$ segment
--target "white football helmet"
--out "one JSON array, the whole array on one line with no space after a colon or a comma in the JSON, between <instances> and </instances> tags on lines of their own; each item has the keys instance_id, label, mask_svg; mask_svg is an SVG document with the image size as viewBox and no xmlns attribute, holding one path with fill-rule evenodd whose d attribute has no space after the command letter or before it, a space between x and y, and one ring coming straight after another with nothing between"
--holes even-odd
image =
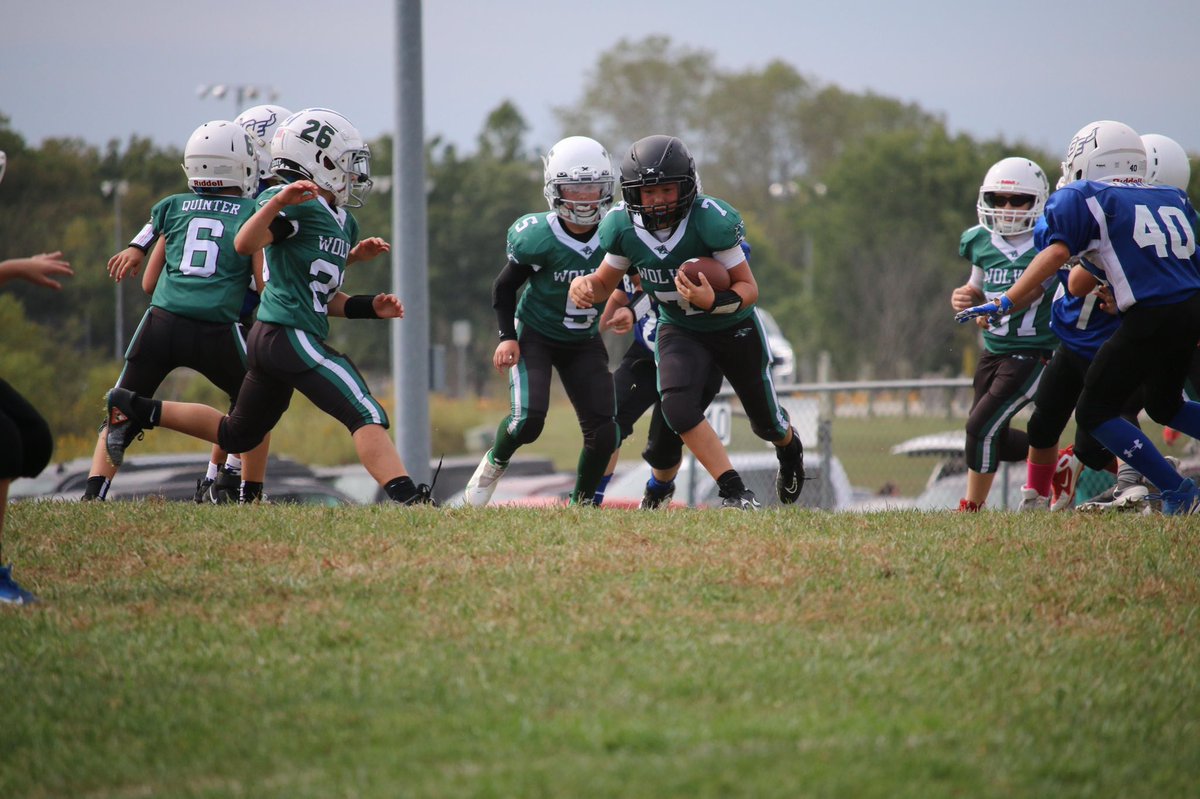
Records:
<instances>
[{"instance_id":1,"label":"white football helmet","mask_svg":"<svg viewBox=\"0 0 1200 799\"><path fill-rule=\"evenodd\" d=\"M251 107L243 111L234 119L234 123L244 128L253 143L258 163L258 179L262 181L273 177L270 171L271 154L270 146L275 130L292 112L279 105L265 104Z\"/></svg>"},{"instance_id":2,"label":"white football helmet","mask_svg":"<svg viewBox=\"0 0 1200 799\"><path fill-rule=\"evenodd\" d=\"M556 143L543 158L544 166L544 195L551 209L563 219L574 224L587 227L598 224L612 206L616 180L609 154L599 142L585 136L570 136ZM599 187L598 200L574 201L563 198L562 191L563 186Z\"/></svg>"},{"instance_id":3,"label":"white football helmet","mask_svg":"<svg viewBox=\"0 0 1200 799\"><path fill-rule=\"evenodd\" d=\"M1113 121L1098 121L1086 125L1077 132L1070 142L1062 168L1063 179L1060 186L1079 180L1115 182L1139 182L1145 179L1147 163L1145 146L1137 133L1127 125Z\"/></svg>"},{"instance_id":4,"label":"white football helmet","mask_svg":"<svg viewBox=\"0 0 1200 799\"><path fill-rule=\"evenodd\" d=\"M343 115L328 109L311 108L299 111L289 117L276 129L271 145L271 172L288 181L307 179L334 194L338 206L361 207L372 185L370 177L370 151L358 131Z\"/></svg>"},{"instance_id":5,"label":"white football helmet","mask_svg":"<svg viewBox=\"0 0 1200 799\"><path fill-rule=\"evenodd\" d=\"M1018 235L1032 231L1038 218L1042 215L1049 191L1047 179L1041 167L1030 159L1019 157L1008 157L999 161L988 170L979 190L977 205L978 222L986 229L1003 236ZM1007 203L1001 207L996 206L996 194L1025 196L1033 199L1026 205L1016 206Z\"/></svg>"},{"instance_id":6,"label":"white football helmet","mask_svg":"<svg viewBox=\"0 0 1200 799\"><path fill-rule=\"evenodd\" d=\"M182 168L187 176L189 188L199 193L208 190L220 188L238 188L243 196L252 196L258 183L257 163L252 142L241 127L227 120L216 120L205 123L194 131L185 146Z\"/></svg>"},{"instance_id":7,"label":"white football helmet","mask_svg":"<svg viewBox=\"0 0 1200 799\"><path fill-rule=\"evenodd\" d=\"M4 151L0 151L0 182L2 182L4 175L6 169L7 159L6 155Z\"/></svg>"},{"instance_id":8,"label":"white football helmet","mask_svg":"<svg viewBox=\"0 0 1200 799\"><path fill-rule=\"evenodd\" d=\"M1147 183L1173 186L1187 191L1191 171L1189 159L1183 147L1173 139L1160 134L1143 134L1141 138L1145 147L1147 156L1147 170L1145 179Z\"/></svg>"}]
</instances>

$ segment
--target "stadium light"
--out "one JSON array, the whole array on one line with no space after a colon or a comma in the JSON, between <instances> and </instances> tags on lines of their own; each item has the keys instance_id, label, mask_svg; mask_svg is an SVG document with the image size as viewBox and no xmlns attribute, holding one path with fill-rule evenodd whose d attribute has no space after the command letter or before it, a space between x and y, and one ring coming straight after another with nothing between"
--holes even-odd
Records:
<instances>
[{"instance_id":1,"label":"stadium light","mask_svg":"<svg viewBox=\"0 0 1200 799\"><path fill-rule=\"evenodd\" d=\"M222 101L227 95L233 97L235 101L235 113L231 119L243 110L246 102L262 98L265 102L274 103L278 100L279 92L275 87L271 87L253 84L228 84L219 83L202 85L197 88L197 95L199 99L211 98Z\"/></svg>"}]
</instances>

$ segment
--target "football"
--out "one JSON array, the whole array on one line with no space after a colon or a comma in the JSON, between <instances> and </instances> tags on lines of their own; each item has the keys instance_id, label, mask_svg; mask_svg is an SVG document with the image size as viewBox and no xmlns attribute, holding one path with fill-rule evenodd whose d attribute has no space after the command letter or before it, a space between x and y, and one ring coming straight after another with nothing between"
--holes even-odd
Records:
<instances>
[{"instance_id":1,"label":"football","mask_svg":"<svg viewBox=\"0 0 1200 799\"><path fill-rule=\"evenodd\" d=\"M704 274L714 291L723 291L729 288L731 283L728 269L719 261L710 257L701 257L688 260L681 265L680 270L688 280L695 284L700 285L699 275Z\"/></svg>"}]
</instances>

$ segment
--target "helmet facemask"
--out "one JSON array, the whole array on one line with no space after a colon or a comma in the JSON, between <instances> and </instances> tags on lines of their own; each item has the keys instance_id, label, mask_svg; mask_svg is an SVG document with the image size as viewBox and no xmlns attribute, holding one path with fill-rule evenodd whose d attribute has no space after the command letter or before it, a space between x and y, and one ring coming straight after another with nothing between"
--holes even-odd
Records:
<instances>
[{"instance_id":1,"label":"helmet facemask","mask_svg":"<svg viewBox=\"0 0 1200 799\"><path fill-rule=\"evenodd\" d=\"M596 140L582 136L571 136L557 142L543 158L544 168L544 195L550 208L564 221L583 227L596 226L611 207L615 188L615 179L609 154ZM564 188L574 196L569 198L563 196Z\"/></svg>"},{"instance_id":2,"label":"helmet facemask","mask_svg":"<svg viewBox=\"0 0 1200 799\"><path fill-rule=\"evenodd\" d=\"M671 229L678 225L687 214L698 193L696 182L689 178L671 178L662 180L646 179L622 184L623 194L634 224L651 232ZM649 205L642 201L642 188L649 186L663 186L673 184L679 186L676 201Z\"/></svg>"}]
</instances>

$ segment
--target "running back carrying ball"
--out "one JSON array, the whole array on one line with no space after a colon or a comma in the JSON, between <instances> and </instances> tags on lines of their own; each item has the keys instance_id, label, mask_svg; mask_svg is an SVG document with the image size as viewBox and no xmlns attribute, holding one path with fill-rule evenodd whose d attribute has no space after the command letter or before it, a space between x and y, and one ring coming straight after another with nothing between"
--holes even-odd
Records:
<instances>
[{"instance_id":1,"label":"running back carrying ball","mask_svg":"<svg viewBox=\"0 0 1200 799\"><path fill-rule=\"evenodd\" d=\"M710 257L700 257L687 260L680 266L680 270L693 284L700 285L699 274L704 274L714 291L718 292L730 289L731 281L728 270L720 261Z\"/></svg>"}]
</instances>

